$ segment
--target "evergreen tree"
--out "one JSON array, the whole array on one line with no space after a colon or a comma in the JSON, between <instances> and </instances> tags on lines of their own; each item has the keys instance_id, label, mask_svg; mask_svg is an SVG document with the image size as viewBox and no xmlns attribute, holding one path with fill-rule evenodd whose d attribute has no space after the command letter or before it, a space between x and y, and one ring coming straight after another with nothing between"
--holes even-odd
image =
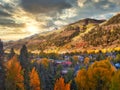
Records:
<instances>
[{"instance_id":1,"label":"evergreen tree","mask_svg":"<svg viewBox=\"0 0 120 90\"><path fill-rule=\"evenodd\" d=\"M20 62L23 68L27 68L29 64L28 57L28 51L26 45L23 45L23 46L20 51Z\"/></svg>"},{"instance_id":2,"label":"evergreen tree","mask_svg":"<svg viewBox=\"0 0 120 90\"><path fill-rule=\"evenodd\" d=\"M3 90L4 88L4 80L5 76L4 65L3 66L4 60L4 56L3 43L0 38L0 90Z\"/></svg>"},{"instance_id":3,"label":"evergreen tree","mask_svg":"<svg viewBox=\"0 0 120 90\"><path fill-rule=\"evenodd\" d=\"M0 60L1 58L4 54L3 46L3 42L1 40L0 38Z\"/></svg>"},{"instance_id":4,"label":"evergreen tree","mask_svg":"<svg viewBox=\"0 0 120 90\"><path fill-rule=\"evenodd\" d=\"M2 66L4 54L3 45L3 43L0 38L0 66Z\"/></svg>"},{"instance_id":5,"label":"evergreen tree","mask_svg":"<svg viewBox=\"0 0 120 90\"><path fill-rule=\"evenodd\" d=\"M24 69L24 75L25 81L24 79L25 88L26 90L30 90L29 79L29 75L30 67L30 63L28 57L28 51L26 45L23 45L23 46L20 51L20 55L19 59L20 57L20 62L22 66Z\"/></svg>"},{"instance_id":6,"label":"evergreen tree","mask_svg":"<svg viewBox=\"0 0 120 90\"><path fill-rule=\"evenodd\" d=\"M71 81L70 90L77 90L77 86L75 81L74 79Z\"/></svg>"},{"instance_id":7,"label":"evergreen tree","mask_svg":"<svg viewBox=\"0 0 120 90\"><path fill-rule=\"evenodd\" d=\"M52 64L49 64L48 67L45 67L45 66L41 64L37 64L37 66L36 66L38 70L40 76L39 76L41 79L41 86L42 90L53 90L55 81L54 79L55 75L54 68Z\"/></svg>"},{"instance_id":8,"label":"evergreen tree","mask_svg":"<svg viewBox=\"0 0 120 90\"><path fill-rule=\"evenodd\" d=\"M15 55L14 48L11 48L9 56L9 60L10 59Z\"/></svg>"}]
</instances>

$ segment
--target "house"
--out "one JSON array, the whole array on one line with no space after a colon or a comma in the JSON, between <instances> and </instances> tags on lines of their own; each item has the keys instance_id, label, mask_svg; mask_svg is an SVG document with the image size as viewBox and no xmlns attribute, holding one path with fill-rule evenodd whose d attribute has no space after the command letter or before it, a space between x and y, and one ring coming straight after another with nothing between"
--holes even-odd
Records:
<instances>
[{"instance_id":1,"label":"house","mask_svg":"<svg viewBox=\"0 0 120 90\"><path fill-rule=\"evenodd\" d=\"M72 62L70 61L66 61L62 62L62 65L65 66L71 66L72 64Z\"/></svg>"},{"instance_id":2,"label":"house","mask_svg":"<svg viewBox=\"0 0 120 90\"><path fill-rule=\"evenodd\" d=\"M64 75L68 73L68 70L67 69L63 69L61 72L62 75Z\"/></svg>"},{"instance_id":3,"label":"house","mask_svg":"<svg viewBox=\"0 0 120 90\"><path fill-rule=\"evenodd\" d=\"M56 60L54 61L55 65L57 65L62 64L64 61L65 60Z\"/></svg>"}]
</instances>

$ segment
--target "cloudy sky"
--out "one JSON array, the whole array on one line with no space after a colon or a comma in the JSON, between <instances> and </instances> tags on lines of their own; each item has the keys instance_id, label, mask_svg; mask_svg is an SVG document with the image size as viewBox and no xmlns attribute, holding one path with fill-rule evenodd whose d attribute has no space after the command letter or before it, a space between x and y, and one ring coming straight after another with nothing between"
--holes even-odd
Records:
<instances>
[{"instance_id":1,"label":"cloudy sky","mask_svg":"<svg viewBox=\"0 0 120 90\"><path fill-rule=\"evenodd\" d=\"M5 41L11 40L15 40L30 36L31 35L42 32L47 31L53 30L60 27L76 21L85 18L90 18L103 19L107 19L111 17L117 13L120 12L120 0L0 0L0 38Z\"/></svg>"}]
</instances>

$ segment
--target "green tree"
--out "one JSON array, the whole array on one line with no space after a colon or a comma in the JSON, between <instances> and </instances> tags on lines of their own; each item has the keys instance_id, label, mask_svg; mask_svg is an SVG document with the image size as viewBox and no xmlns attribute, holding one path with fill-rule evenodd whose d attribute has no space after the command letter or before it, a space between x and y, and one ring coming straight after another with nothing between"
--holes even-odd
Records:
<instances>
[{"instance_id":1,"label":"green tree","mask_svg":"<svg viewBox=\"0 0 120 90\"><path fill-rule=\"evenodd\" d=\"M4 79L5 75L4 64L4 56L3 43L0 38L0 68L1 66L0 73L0 90L2 90L4 88L4 84L5 78Z\"/></svg>"},{"instance_id":2,"label":"green tree","mask_svg":"<svg viewBox=\"0 0 120 90\"><path fill-rule=\"evenodd\" d=\"M42 63L36 62L35 66L39 74L41 85L41 89L44 90L53 90L54 86L55 78L55 70L56 66L55 68L54 63L49 63L46 69L46 65L45 67Z\"/></svg>"},{"instance_id":3,"label":"green tree","mask_svg":"<svg viewBox=\"0 0 120 90\"><path fill-rule=\"evenodd\" d=\"M115 57L115 62L119 62L120 64L120 54L117 54L116 59Z\"/></svg>"},{"instance_id":4,"label":"green tree","mask_svg":"<svg viewBox=\"0 0 120 90\"><path fill-rule=\"evenodd\" d=\"M19 55L20 61L20 62L24 70L24 75L25 81L24 79L25 88L26 90L30 90L29 79L29 75L30 67L30 63L28 57L28 51L26 45L23 45L23 46L20 51L20 57Z\"/></svg>"},{"instance_id":5,"label":"green tree","mask_svg":"<svg viewBox=\"0 0 120 90\"><path fill-rule=\"evenodd\" d=\"M11 48L9 56L9 60L10 59L15 55L14 48Z\"/></svg>"},{"instance_id":6,"label":"green tree","mask_svg":"<svg viewBox=\"0 0 120 90\"><path fill-rule=\"evenodd\" d=\"M23 68L24 68L28 67L29 63L28 58L28 51L26 45L23 45L23 46L20 51L20 62Z\"/></svg>"},{"instance_id":7,"label":"green tree","mask_svg":"<svg viewBox=\"0 0 120 90\"><path fill-rule=\"evenodd\" d=\"M71 81L70 88L70 90L78 90L77 87L77 85L74 79Z\"/></svg>"},{"instance_id":8,"label":"green tree","mask_svg":"<svg viewBox=\"0 0 120 90\"><path fill-rule=\"evenodd\" d=\"M3 44L3 43L0 38L0 58L4 55Z\"/></svg>"},{"instance_id":9,"label":"green tree","mask_svg":"<svg viewBox=\"0 0 120 90\"><path fill-rule=\"evenodd\" d=\"M73 78L74 71L72 70L68 70L68 72L65 76L65 80L66 82L70 82Z\"/></svg>"}]
</instances>

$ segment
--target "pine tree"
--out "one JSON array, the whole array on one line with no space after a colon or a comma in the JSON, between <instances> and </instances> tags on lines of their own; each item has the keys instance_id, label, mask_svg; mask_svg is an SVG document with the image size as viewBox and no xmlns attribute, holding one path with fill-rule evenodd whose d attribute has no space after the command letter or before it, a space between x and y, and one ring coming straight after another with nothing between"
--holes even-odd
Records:
<instances>
[{"instance_id":1,"label":"pine tree","mask_svg":"<svg viewBox=\"0 0 120 90\"><path fill-rule=\"evenodd\" d=\"M26 68L27 67L29 63L28 58L28 51L26 45L23 45L23 46L20 51L20 62L23 68Z\"/></svg>"},{"instance_id":2,"label":"pine tree","mask_svg":"<svg viewBox=\"0 0 120 90\"><path fill-rule=\"evenodd\" d=\"M10 59L15 55L14 48L11 48L9 56L9 60Z\"/></svg>"},{"instance_id":3,"label":"pine tree","mask_svg":"<svg viewBox=\"0 0 120 90\"><path fill-rule=\"evenodd\" d=\"M23 45L23 46L20 51L20 58L19 56L20 60L20 63L22 66L24 70L24 75L25 81L24 79L25 88L26 90L30 90L29 81L29 75L30 67L30 63L28 57L28 51L26 45Z\"/></svg>"},{"instance_id":4,"label":"pine tree","mask_svg":"<svg viewBox=\"0 0 120 90\"><path fill-rule=\"evenodd\" d=\"M4 55L3 44L3 43L0 38L0 58Z\"/></svg>"},{"instance_id":5,"label":"pine tree","mask_svg":"<svg viewBox=\"0 0 120 90\"><path fill-rule=\"evenodd\" d=\"M77 90L77 86L75 81L74 79L71 81L70 90Z\"/></svg>"},{"instance_id":6,"label":"pine tree","mask_svg":"<svg viewBox=\"0 0 120 90\"><path fill-rule=\"evenodd\" d=\"M4 56L3 43L0 38L0 69L1 67L0 72L0 90L2 90L4 87L4 82L5 76L4 63Z\"/></svg>"},{"instance_id":7,"label":"pine tree","mask_svg":"<svg viewBox=\"0 0 120 90\"><path fill-rule=\"evenodd\" d=\"M41 83L41 89L44 90L53 90L54 88L55 79L54 81L55 78L55 68L53 64L51 63L50 62L47 68L43 65L44 64L39 63L35 65L37 66L36 67L39 73L39 75Z\"/></svg>"},{"instance_id":8,"label":"pine tree","mask_svg":"<svg viewBox=\"0 0 120 90\"><path fill-rule=\"evenodd\" d=\"M4 58L4 52L3 47L3 43L0 38L0 64L1 68L4 60L3 56Z\"/></svg>"}]
</instances>

